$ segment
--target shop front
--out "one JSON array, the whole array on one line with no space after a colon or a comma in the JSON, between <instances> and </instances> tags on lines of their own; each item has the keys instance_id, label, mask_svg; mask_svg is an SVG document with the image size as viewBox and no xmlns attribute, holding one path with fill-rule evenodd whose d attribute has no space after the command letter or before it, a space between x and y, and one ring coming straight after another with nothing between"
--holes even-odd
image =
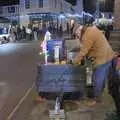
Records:
<instances>
[{"instance_id":1,"label":"shop front","mask_svg":"<svg viewBox=\"0 0 120 120\"><path fill-rule=\"evenodd\" d=\"M41 30L45 30L49 28L51 30L59 28L58 27L58 16L57 18L58 15L57 14L45 13L31 13L33 14L29 14L30 21L30 25L31 24L34 26L38 27L40 31Z\"/></svg>"}]
</instances>

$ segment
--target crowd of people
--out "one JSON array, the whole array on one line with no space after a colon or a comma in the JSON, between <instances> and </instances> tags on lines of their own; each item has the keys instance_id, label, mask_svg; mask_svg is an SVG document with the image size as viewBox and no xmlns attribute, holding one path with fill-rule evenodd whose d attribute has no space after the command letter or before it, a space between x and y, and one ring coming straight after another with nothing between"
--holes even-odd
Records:
<instances>
[{"instance_id":1,"label":"crowd of people","mask_svg":"<svg viewBox=\"0 0 120 120\"><path fill-rule=\"evenodd\" d=\"M30 27L30 25L27 27L16 25L12 26L10 26L9 31L10 36L11 34L12 41L20 41L24 39L28 40L32 40L36 37L37 37L36 39L37 41L38 35L39 34L37 30L37 29ZM35 35L34 37L34 32L37 32L36 36Z\"/></svg>"},{"instance_id":2,"label":"crowd of people","mask_svg":"<svg viewBox=\"0 0 120 120\"><path fill-rule=\"evenodd\" d=\"M27 27L26 27L18 25L10 25L9 29L9 33L12 39L12 41L19 41L25 39L27 41L35 40L36 41L41 39L39 38L43 38L47 30L48 30L53 34L62 35L63 31L63 29L62 25L58 26L58 28L52 27L50 24L49 26L43 25L42 29L41 29L38 27L34 26L30 24L29 23Z\"/></svg>"}]
</instances>

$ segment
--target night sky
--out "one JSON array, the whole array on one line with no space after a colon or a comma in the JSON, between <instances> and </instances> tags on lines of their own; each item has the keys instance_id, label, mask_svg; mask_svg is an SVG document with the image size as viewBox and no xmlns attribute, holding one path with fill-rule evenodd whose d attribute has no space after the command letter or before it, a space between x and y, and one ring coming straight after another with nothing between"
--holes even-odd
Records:
<instances>
[{"instance_id":1,"label":"night sky","mask_svg":"<svg viewBox=\"0 0 120 120\"><path fill-rule=\"evenodd\" d=\"M19 0L0 0L0 6L6 5L17 4L19 3Z\"/></svg>"}]
</instances>

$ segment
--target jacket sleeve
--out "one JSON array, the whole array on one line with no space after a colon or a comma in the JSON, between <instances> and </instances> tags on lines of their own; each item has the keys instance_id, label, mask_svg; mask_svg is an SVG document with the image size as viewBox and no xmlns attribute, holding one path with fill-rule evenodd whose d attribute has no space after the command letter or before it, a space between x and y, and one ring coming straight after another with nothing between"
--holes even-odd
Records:
<instances>
[{"instance_id":1,"label":"jacket sleeve","mask_svg":"<svg viewBox=\"0 0 120 120\"><path fill-rule=\"evenodd\" d=\"M82 60L84 56L86 56L89 51L93 45L94 41L94 39L95 39L93 34L95 34L90 31L87 31L83 37L82 41L82 45L80 49L80 52L78 53L73 61L73 63L78 64L76 63L81 63L81 59Z\"/></svg>"}]
</instances>

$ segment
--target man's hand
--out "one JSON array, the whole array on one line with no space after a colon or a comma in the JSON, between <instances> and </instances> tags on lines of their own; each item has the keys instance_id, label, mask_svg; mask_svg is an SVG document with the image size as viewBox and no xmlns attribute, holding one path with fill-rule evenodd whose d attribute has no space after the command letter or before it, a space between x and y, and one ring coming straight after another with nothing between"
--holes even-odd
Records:
<instances>
[{"instance_id":1,"label":"man's hand","mask_svg":"<svg viewBox=\"0 0 120 120\"><path fill-rule=\"evenodd\" d=\"M74 59L72 60L72 64L79 65L81 64L81 61L79 61L79 62Z\"/></svg>"}]
</instances>

